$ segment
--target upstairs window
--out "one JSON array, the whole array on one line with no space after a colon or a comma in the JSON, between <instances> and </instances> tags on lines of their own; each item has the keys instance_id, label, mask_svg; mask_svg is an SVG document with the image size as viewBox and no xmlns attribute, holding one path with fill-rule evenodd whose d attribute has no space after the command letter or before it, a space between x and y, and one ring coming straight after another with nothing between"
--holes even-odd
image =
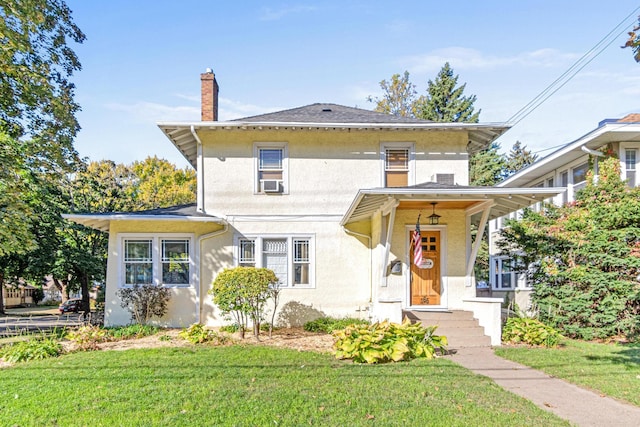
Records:
<instances>
[{"instance_id":1,"label":"upstairs window","mask_svg":"<svg viewBox=\"0 0 640 427\"><path fill-rule=\"evenodd\" d=\"M383 176L383 185L386 187L405 187L414 183L411 174L412 167L411 148L405 144L391 143L382 146Z\"/></svg>"},{"instance_id":2,"label":"upstairs window","mask_svg":"<svg viewBox=\"0 0 640 427\"><path fill-rule=\"evenodd\" d=\"M255 151L256 163L256 193L275 194L279 194L286 193L287 156L285 144L279 146L258 144Z\"/></svg>"}]
</instances>

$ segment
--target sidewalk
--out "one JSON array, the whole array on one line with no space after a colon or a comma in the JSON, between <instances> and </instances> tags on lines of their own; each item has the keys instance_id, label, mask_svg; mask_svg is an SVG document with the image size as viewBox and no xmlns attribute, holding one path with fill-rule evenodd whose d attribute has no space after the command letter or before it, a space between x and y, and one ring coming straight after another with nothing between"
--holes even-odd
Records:
<instances>
[{"instance_id":1,"label":"sidewalk","mask_svg":"<svg viewBox=\"0 0 640 427\"><path fill-rule=\"evenodd\" d=\"M584 389L531 368L496 356L491 348L483 347L475 348L459 348L457 353L446 357L451 360L476 373L490 378L503 388L529 400L539 407L555 414L579 426L596 426L600 427L611 426L622 427L626 426L635 427L640 426L640 408L632 405L623 403L608 397L602 397L598 394Z\"/></svg>"}]
</instances>

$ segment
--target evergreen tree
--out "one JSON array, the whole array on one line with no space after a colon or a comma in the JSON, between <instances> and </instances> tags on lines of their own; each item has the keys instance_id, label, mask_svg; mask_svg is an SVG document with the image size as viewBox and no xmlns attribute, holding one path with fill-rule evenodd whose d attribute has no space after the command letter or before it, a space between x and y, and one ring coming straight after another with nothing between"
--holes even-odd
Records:
<instances>
[{"instance_id":1,"label":"evergreen tree","mask_svg":"<svg viewBox=\"0 0 640 427\"><path fill-rule=\"evenodd\" d=\"M506 158L506 166L504 175L507 177L534 163L537 159L538 156L526 148L520 141L516 141L512 147Z\"/></svg>"},{"instance_id":2,"label":"evergreen tree","mask_svg":"<svg viewBox=\"0 0 640 427\"><path fill-rule=\"evenodd\" d=\"M640 335L640 288L637 283L640 269L640 189L628 187L621 179L619 159L609 158L601 162L598 180L590 172L586 187L579 192L575 203L559 208L551 206L540 212L526 210L521 221L510 220L501 232L501 251L516 257L521 272L525 273L534 289L532 297L539 311L540 319L563 331L565 335L583 339L604 338L621 335L631 338Z\"/></svg>"},{"instance_id":3,"label":"evergreen tree","mask_svg":"<svg viewBox=\"0 0 640 427\"><path fill-rule=\"evenodd\" d=\"M468 122L475 123L479 121L480 110L474 112L475 95L467 96L463 96L466 84L456 87L458 80L458 75L454 75L453 70L447 61L441 69L434 81L428 80L427 96L422 96L415 101L415 113L416 117L437 122Z\"/></svg>"},{"instance_id":4,"label":"evergreen tree","mask_svg":"<svg viewBox=\"0 0 640 427\"><path fill-rule=\"evenodd\" d=\"M503 155L498 152L500 148L498 143L494 142L486 149L478 152L471 156L469 161L470 177L469 175L470 184L476 186L492 186L503 179L505 170L507 163Z\"/></svg>"}]
</instances>

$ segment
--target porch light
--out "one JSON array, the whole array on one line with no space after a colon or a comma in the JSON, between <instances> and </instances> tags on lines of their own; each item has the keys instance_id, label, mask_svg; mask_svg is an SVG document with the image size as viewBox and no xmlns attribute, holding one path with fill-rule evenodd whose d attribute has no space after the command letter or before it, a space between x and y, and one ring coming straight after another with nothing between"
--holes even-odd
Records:
<instances>
[{"instance_id":1,"label":"porch light","mask_svg":"<svg viewBox=\"0 0 640 427\"><path fill-rule=\"evenodd\" d=\"M441 216L436 214L435 211L436 202L431 202L433 209L433 213L428 217L430 226L431 225L438 225L439 223L439 219Z\"/></svg>"}]
</instances>

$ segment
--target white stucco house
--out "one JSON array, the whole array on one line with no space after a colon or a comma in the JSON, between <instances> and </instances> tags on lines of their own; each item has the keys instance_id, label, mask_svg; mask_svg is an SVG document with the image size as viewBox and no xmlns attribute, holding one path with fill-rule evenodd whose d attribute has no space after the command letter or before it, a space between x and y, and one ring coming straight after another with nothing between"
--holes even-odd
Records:
<instances>
[{"instance_id":1,"label":"white stucco house","mask_svg":"<svg viewBox=\"0 0 640 427\"><path fill-rule=\"evenodd\" d=\"M284 289L277 319L280 324L297 325L321 315L362 317L400 321L407 311L442 312L465 310L478 320L493 345L500 344L500 298L477 298L473 268L480 241L471 237L472 222L484 232L487 222L557 194L559 189L543 187L468 187L468 158L471 153L483 149L509 128L503 124L437 123L326 103L318 103L288 110L223 122L218 121L218 84L212 71L201 75L202 121L158 123L159 128L197 171L197 204L133 213L67 215L69 219L110 233L106 287L106 324L128 324L130 316L120 307L116 290L139 282L168 286L172 292L169 314L159 321L160 325L179 327L198 322L214 327L226 322L208 294L215 276L228 266L265 266L275 271ZM422 257L414 261L412 236L420 217Z\"/></svg>"},{"instance_id":2,"label":"white stucco house","mask_svg":"<svg viewBox=\"0 0 640 427\"><path fill-rule=\"evenodd\" d=\"M640 114L630 114L620 119L606 119L600 122L597 127L579 138L565 145L496 185L500 189L513 188L552 188L561 187L562 191L556 196L548 200L559 206L574 201L577 192L586 185L587 172L592 169L597 180L599 158L613 155L620 159L621 178L628 181L628 185L635 186L640 185L640 179L635 172L640 169ZM506 218L518 218L519 211L491 221L489 233L490 241L490 284L492 296L503 297L507 294L522 308L527 308L530 303L531 288L527 282L525 275L519 275L513 267L513 262L510 256L501 254L495 244L499 237L499 232L503 227Z\"/></svg>"}]
</instances>

